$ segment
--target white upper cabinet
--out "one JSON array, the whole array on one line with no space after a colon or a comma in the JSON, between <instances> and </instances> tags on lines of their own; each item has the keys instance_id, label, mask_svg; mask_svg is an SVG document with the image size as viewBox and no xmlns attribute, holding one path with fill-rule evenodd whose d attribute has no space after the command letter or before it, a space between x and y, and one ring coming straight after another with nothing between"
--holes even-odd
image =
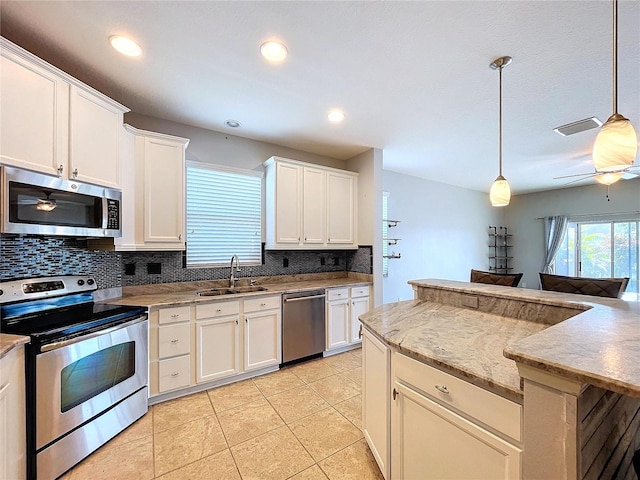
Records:
<instances>
[{"instance_id":1,"label":"white upper cabinet","mask_svg":"<svg viewBox=\"0 0 640 480\"><path fill-rule=\"evenodd\" d=\"M355 233L357 224L357 220L354 216L355 209L357 182L357 178L350 174L345 174L333 171L327 171L327 243L338 245L352 245L356 243Z\"/></svg>"},{"instance_id":2,"label":"white upper cabinet","mask_svg":"<svg viewBox=\"0 0 640 480\"><path fill-rule=\"evenodd\" d=\"M5 39L0 37L1 54L0 77L0 163L103 186L120 188L120 168L119 145L123 115L128 109Z\"/></svg>"},{"instance_id":3,"label":"white upper cabinet","mask_svg":"<svg viewBox=\"0 0 640 480\"><path fill-rule=\"evenodd\" d=\"M189 140L183 138L141 130L127 125L122 129L121 154L124 158L122 192L123 199L122 224L122 237L114 240L108 239L92 240L93 248L105 248L123 251L148 250L168 251L185 249L185 153Z\"/></svg>"},{"instance_id":4,"label":"white upper cabinet","mask_svg":"<svg viewBox=\"0 0 640 480\"><path fill-rule=\"evenodd\" d=\"M292 165L284 163L276 163L274 206L275 214L279 221L275 224L275 241L280 244L299 244L301 239L301 204L300 199L302 192L302 168L296 165Z\"/></svg>"},{"instance_id":5,"label":"white upper cabinet","mask_svg":"<svg viewBox=\"0 0 640 480\"><path fill-rule=\"evenodd\" d=\"M272 157L265 162L266 170L266 249L280 249L357 248L357 192L358 174L352 172L276 157Z\"/></svg>"},{"instance_id":6,"label":"white upper cabinet","mask_svg":"<svg viewBox=\"0 0 640 480\"><path fill-rule=\"evenodd\" d=\"M321 245L325 243L326 235L326 172L317 168L307 167L303 167L303 240L304 244L316 244Z\"/></svg>"},{"instance_id":7,"label":"white upper cabinet","mask_svg":"<svg viewBox=\"0 0 640 480\"><path fill-rule=\"evenodd\" d=\"M84 182L118 188L120 184L120 163L119 152L120 134L123 122L123 111L115 105L89 92L72 85L70 89L70 121L69 164L70 176Z\"/></svg>"}]
</instances>

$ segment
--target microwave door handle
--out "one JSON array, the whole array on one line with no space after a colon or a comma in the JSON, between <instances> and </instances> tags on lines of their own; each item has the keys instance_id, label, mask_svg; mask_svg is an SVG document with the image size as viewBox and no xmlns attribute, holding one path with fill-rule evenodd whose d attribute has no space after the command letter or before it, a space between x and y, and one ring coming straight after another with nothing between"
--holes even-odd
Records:
<instances>
[{"instance_id":1,"label":"microwave door handle","mask_svg":"<svg viewBox=\"0 0 640 480\"><path fill-rule=\"evenodd\" d=\"M83 341L114 332L114 331L129 327L147 320L148 318L146 313L135 319L125 323L119 324L107 329L101 330L88 334L79 336L71 339L44 345L41 348L41 352L46 352L59 349Z\"/></svg>"},{"instance_id":2,"label":"microwave door handle","mask_svg":"<svg viewBox=\"0 0 640 480\"><path fill-rule=\"evenodd\" d=\"M108 221L109 216L107 199L105 195L102 195L102 221L101 228L105 230L107 229Z\"/></svg>"}]
</instances>

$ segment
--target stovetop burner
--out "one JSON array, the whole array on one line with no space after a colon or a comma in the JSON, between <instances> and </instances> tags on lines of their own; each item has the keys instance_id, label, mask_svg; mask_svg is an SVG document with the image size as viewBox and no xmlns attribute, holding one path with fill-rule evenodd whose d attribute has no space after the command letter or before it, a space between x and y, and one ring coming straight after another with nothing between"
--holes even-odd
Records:
<instances>
[{"instance_id":1,"label":"stovetop burner","mask_svg":"<svg viewBox=\"0 0 640 480\"><path fill-rule=\"evenodd\" d=\"M96 288L94 280L88 277L69 276L0 283L0 326L1 332L29 336L33 345L70 338L124 322L128 319L145 313L146 309L141 307L93 303L93 292Z\"/></svg>"}]
</instances>

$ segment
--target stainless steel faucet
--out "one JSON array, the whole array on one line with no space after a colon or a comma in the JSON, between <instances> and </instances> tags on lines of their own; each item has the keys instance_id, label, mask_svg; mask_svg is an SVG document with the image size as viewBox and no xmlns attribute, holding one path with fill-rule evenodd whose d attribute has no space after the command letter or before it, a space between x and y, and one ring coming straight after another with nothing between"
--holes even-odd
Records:
<instances>
[{"instance_id":1,"label":"stainless steel faucet","mask_svg":"<svg viewBox=\"0 0 640 480\"><path fill-rule=\"evenodd\" d=\"M239 279L234 276L234 259L236 264L236 268L235 272L237 275L240 271L239 266L239 260L237 255L233 255L231 258L230 267L231 272L230 273L229 288L234 288L235 286L235 282Z\"/></svg>"}]
</instances>

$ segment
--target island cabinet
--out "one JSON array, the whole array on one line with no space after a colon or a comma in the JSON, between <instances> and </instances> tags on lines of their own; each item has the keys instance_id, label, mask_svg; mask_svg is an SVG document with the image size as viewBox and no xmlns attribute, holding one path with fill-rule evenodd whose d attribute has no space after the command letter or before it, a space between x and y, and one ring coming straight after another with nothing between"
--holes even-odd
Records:
<instances>
[{"instance_id":1,"label":"island cabinet","mask_svg":"<svg viewBox=\"0 0 640 480\"><path fill-rule=\"evenodd\" d=\"M266 249L328 249L337 248L344 249L357 248L357 197L358 177L357 173L295 161L279 157L272 157L265 162L266 172Z\"/></svg>"},{"instance_id":2,"label":"island cabinet","mask_svg":"<svg viewBox=\"0 0 640 480\"><path fill-rule=\"evenodd\" d=\"M0 163L107 187L120 188L122 179L120 149L123 115L130 110L5 39L1 37L0 94Z\"/></svg>"},{"instance_id":3,"label":"island cabinet","mask_svg":"<svg viewBox=\"0 0 640 480\"><path fill-rule=\"evenodd\" d=\"M362 366L363 370L362 389L362 426L363 434L378 465L383 475L386 480L390 479L390 398L389 393L391 353L389 347L382 342L366 329L364 329L362 340Z\"/></svg>"},{"instance_id":4,"label":"island cabinet","mask_svg":"<svg viewBox=\"0 0 640 480\"><path fill-rule=\"evenodd\" d=\"M25 389L24 346L20 345L10 350L4 357L0 358L0 479L25 479L26 462Z\"/></svg>"},{"instance_id":5,"label":"island cabinet","mask_svg":"<svg viewBox=\"0 0 640 480\"><path fill-rule=\"evenodd\" d=\"M369 311L370 303L369 286L358 286L360 287L342 288L334 288L326 290L327 305L326 312L326 349L331 350L356 345L361 342L361 333L359 316Z\"/></svg>"},{"instance_id":6,"label":"island cabinet","mask_svg":"<svg viewBox=\"0 0 640 480\"><path fill-rule=\"evenodd\" d=\"M511 401L469 383L454 376L394 351L392 358L391 413L391 479L429 478L448 479L472 478L521 479L521 406Z\"/></svg>"},{"instance_id":7,"label":"island cabinet","mask_svg":"<svg viewBox=\"0 0 640 480\"><path fill-rule=\"evenodd\" d=\"M253 297L205 302L182 306L158 308L150 313L150 397L162 396L159 400L180 396L186 392L198 391L237 379L246 378L278 368L281 361L281 295L262 295Z\"/></svg>"}]
</instances>

